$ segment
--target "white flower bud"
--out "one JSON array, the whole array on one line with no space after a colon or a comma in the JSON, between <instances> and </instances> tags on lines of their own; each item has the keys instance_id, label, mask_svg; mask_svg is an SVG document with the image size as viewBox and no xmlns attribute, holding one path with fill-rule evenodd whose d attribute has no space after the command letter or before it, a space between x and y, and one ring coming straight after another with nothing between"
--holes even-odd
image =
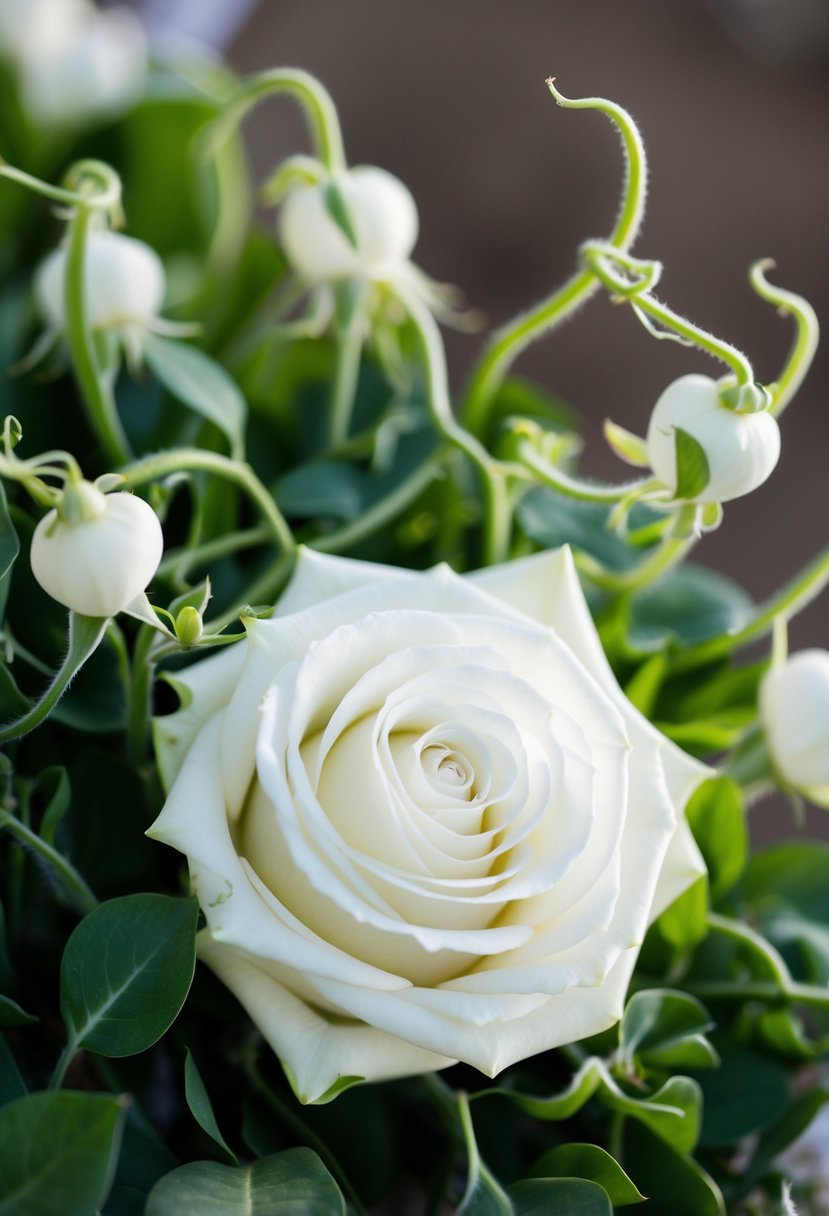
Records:
<instances>
[{"instance_id":1,"label":"white flower bud","mask_svg":"<svg viewBox=\"0 0 829 1216\"><path fill-rule=\"evenodd\" d=\"M780 432L775 418L767 411L738 414L720 401L721 383L700 374L690 374L677 379L662 393L653 410L647 433L648 458L655 475L675 494L677 487L676 433L677 427L692 436L703 449L708 462L709 480L692 501L703 503L723 503L748 493L764 482L774 469L780 455Z\"/></svg>"},{"instance_id":2,"label":"white flower bud","mask_svg":"<svg viewBox=\"0 0 829 1216\"><path fill-rule=\"evenodd\" d=\"M418 214L414 199L407 187L397 178L381 168L364 165L335 176L334 184L340 193L356 240L356 248L329 212L325 200L326 183L296 187L290 190L282 205L279 222L279 238L290 264L304 278L313 282L328 282L350 277L381 281L393 277L396 270L408 261L418 235Z\"/></svg>"},{"instance_id":3,"label":"white flower bud","mask_svg":"<svg viewBox=\"0 0 829 1216\"><path fill-rule=\"evenodd\" d=\"M781 666L769 671L762 682L759 699L760 715L769 751L776 769L786 782L816 804L829 808L829 652L817 648L797 652Z\"/></svg>"},{"instance_id":4,"label":"white flower bud","mask_svg":"<svg viewBox=\"0 0 829 1216\"><path fill-rule=\"evenodd\" d=\"M109 231L89 232L86 245L85 276L86 307L90 326L93 330L126 328L132 326L146 327L161 311L166 287L164 267L155 251L139 240ZM65 328L64 289L67 252L62 247L49 254L39 267L35 279L35 295L40 312L49 327L60 332Z\"/></svg>"},{"instance_id":5,"label":"white flower bud","mask_svg":"<svg viewBox=\"0 0 829 1216\"><path fill-rule=\"evenodd\" d=\"M158 517L147 503L129 493L102 494L86 482L66 488L72 504L70 509L51 510L40 522L33 535L30 557L33 574L43 589L58 602L81 614L94 617L108 617L120 612L145 590L157 568L163 552L163 537Z\"/></svg>"},{"instance_id":6,"label":"white flower bud","mask_svg":"<svg viewBox=\"0 0 829 1216\"><path fill-rule=\"evenodd\" d=\"M59 39L53 37L35 53L28 54L19 62L24 105L35 120L45 127L75 127L99 118L110 118L128 107L138 98L145 78L147 63L147 38L139 20L129 9L122 8L100 11L90 8L87 17Z\"/></svg>"},{"instance_id":7,"label":"white flower bud","mask_svg":"<svg viewBox=\"0 0 829 1216\"><path fill-rule=\"evenodd\" d=\"M90 12L88 0L0 0L0 56L23 64L38 57L51 54L64 48L82 27Z\"/></svg>"}]
</instances>

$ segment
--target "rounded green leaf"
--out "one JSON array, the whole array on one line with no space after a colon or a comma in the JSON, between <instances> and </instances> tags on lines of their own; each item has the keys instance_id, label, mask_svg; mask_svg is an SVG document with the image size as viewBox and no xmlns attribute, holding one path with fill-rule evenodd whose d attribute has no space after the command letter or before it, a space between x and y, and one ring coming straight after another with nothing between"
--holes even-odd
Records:
<instances>
[{"instance_id":1,"label":"rounded green leaf","mask_svg":"<svg viewBox=\"0 0 829 1216\"><path fill-rule=\"evenodd\" d=\"M138 894L110 900L91 912L76 928L65 948L61 968L61 1009L71 1044L117 1058L142 1052L160 1038L178 1014L189 990L195 966L195 932L198 911L196 901L153 894Z\"/></svg>"},{"instance_id":2,"label":"rounded green leaf","mask_svg":"<svg viewBox=\"0 0 829 1216\"><path fill-rule=\"evenodd\" d=\"M50 1212L74 1216L95 1216L109 1190L118 1152L124 1103L118 1096L65 1091L33 1094L19 1099L0 1109L0 1216L47 1216Z\"/></svg>"},{"instance_id":3,"label":"rounded green leaf","mask_svg":"<svg viewBox=\"0 0 829 1216\"><path fill-rule=\"evenodd\" d=\"M155 334L148 334L144 336L143 352L145 360L157 378L172 396L220 428L228 438L232 457L242 459L244 452L244 432L247 415L247 405L239 388L224 368L199 349L181 342Z\"/></svg>"},{"instance_id":4,"label":"rounded green leaf","mask_svg":"<svg viewBox=\"0 0 829 1216\"><path fill-rule=\"evenodd\" d=\"M613 1205L620 1206L641 1202L645 1198L630 1179L615 1158L598 1146L591 1144L563 1144L545 1153L535 1164L531 1172L534 1178L582 1179L595 1183L604 1189Z\"/></svg>"},{"instance_id":5,"label":"rounded green leaf","mask_svg":"<svg viewBox=\"0 0 829 1216\"><path fill-rule=\"evenodd\" d=\"M181 1216L185 1213L197 1213L201 1216L345 1216L345 1203L337 1185L315 1153L305 1148L296 1148L257 1161L241 1169L210 1162L194 1162L176 1169L157 1182L149 1196L145 1216Z\"/></svg>"},{"instance_id":6,"label":"rounded green leaf","mask_svg":"<svg viewBox=\"0 0 829 1216\"><path fill-rule=\"evenodd\" d=\"M524 1180L510 1187L509 1192L515 1216L549 1216L554 1213L570 1216L612 1216L613 1207L607 1192L599 1185L593 1182L570 1178L546 1179Z\"/></svg>"}]
</instances>

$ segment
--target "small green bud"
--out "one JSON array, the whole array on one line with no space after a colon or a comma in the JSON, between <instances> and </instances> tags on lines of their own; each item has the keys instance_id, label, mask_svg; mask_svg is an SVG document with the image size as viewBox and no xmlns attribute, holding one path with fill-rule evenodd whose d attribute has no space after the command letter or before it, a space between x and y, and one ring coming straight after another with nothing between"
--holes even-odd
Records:
<instances>
[{"instance_id":1,"label":"small green bud","mask_svg":"<svg viewBox=\"0 0 829 1216\"><path fill-rule=\"evenodd\" d=\"M175 619L175 633L177 638L182 644L190 646L198 643L203 633L203 622L201 616L195 607L187 605L181 609Z\"/></svg>"},{"instance_id":2,"label":"small green bud","mask_svg":"<svg viewBox=\"0 0 829 1216\"><path fill-rule=\"evenodd\" d=\"M57 507L57 515L61 522L71 527L84 522L90 522L103 516L107 508L104 494L89 481L68 479L62 497Z\"/></svg>"}]
</instances>

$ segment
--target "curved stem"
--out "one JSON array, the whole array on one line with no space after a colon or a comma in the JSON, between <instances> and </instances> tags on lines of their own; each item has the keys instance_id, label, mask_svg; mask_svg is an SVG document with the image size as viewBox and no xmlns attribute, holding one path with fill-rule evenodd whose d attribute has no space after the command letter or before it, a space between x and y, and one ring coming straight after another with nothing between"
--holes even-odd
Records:
<instances>
[{"instance_id":1,"label":"curved stem","mask_svg":"<svg viewBox=\"0 0 829 1216\"><path fill-rule=\"evenodd\" d=\"M0 728L0 744L23 736L45 721L51 713L77 673L104 637L109 618L93 618L69 611L68 648L66 656L49 687L40 700L20 717Z\"/></svg>"},{"instance_id":2,"label":"curved stem","mask_svg":"<svg viewBox=\"0 0 829 1216\"><path fill-rule=\"evenodd\" d=\"M732 345L684 318L649 294L649 289L655 280L653 270L658 264L632 258L605 241L588 241L582 247L582 258L611 296L630 304L639 319L655 338L676 340L684 345L694 346L726 364L734 374L738 385L752 384L755 380L753 370L746 356ZM620 274L613 268L618 266Z\"/></svg>"},{"instance_id":3,"label":"curved stem","mask_svg":"<svg viewBox=\"0 0 829 1216\"><path fill-rule=\"evenodd\" d=\"M253 547L266 543L271 535L271 528L260 524L247 529L230 532L213 538L190 548L184 547L167 552L159 565L157 573L159 577L172 576L175 581L182 580L187 571L197 565L203 566L208 563Z\"/></svg>"},{"instance_id":4,"label":"curved stem","mask_svg":"<svg viewBox=\"0 0 829 1216\"><path fill-rule=\"evenodd\" d=\"M336 553L368 537L390 522L425 490L438 473L440 459L434 456L415 469L388 495L362 512L359 517L330 533L307 542L308 547L321 552Z\"/></svg>"},{"instance_id":5,"label":"curved stem","mask_svg":"<svg viewBox=\"0 0 829 1216\"><path fill-rule=\"evenodd\" d=\"M543 458L535 449L531 442L524 440L516 445L515 458L519 463L531 471L538 481L553 488L567 497L585 501L611 504L618 502L637 492L655 488L660 484L654 478L645 478L615 485L588 482L570 475Z\"/></svg>"},{"instance_id":6,"label":"curved stem","mask_svg":"<svg viewBox=\"0 0 829 1216\"><path fill-rule=\"evenodd\" d=\"M777 306L781 316L792 315L796 324L796 337L785 366L781 374L770 388L772 396L771 413L776 416L780 415L797 392L813 361L819 342L819 323L814 309L804 298L790 291L770 284L765 277L765 271L774 267L775 263L770 259L765 259L754 264L750 272L750 283L761 298Z\"/></svg>"},{"instance_id":7,"label":"curved stem","mask_svg":"<svg viewBox=\"0 0 829 1216\"><path fill-rule=\"evenodd\" d=\"M121 180L110 166L101 161L89 160L77 162L70 170L66 180L81 185L85 179L96 179L102 186L97 192L91 192L87 189L74 189L57 187L10 165L0 156L0 177L16 182L36 193L53 201L68 206L85 206L103 210L118 211L121 199Z\"/></svg>"},{"instance_id":8,"label":"curved stem","mask_svg":"<svg viewBox=\"0 0 829 1216\"><path fill-rule=\"evenodd\" d=\"M272 496L247 463L233 460L218 453L193 448L189 449L176 449L151 455L126 466L119 470L125 477L125 488L134 487L173 473L188 470L199 470L214 473L241 486L257 504L269 526L272 536L281 550L291 553L295 548L294 537L284 517L278 508Z\"/></svg>"},{"instance_id":9,"label":"curved stem","mask_svg":"<svg viewBox=\"0 0 829 1216\"><path fill-rule=\"evenodd\" d=\"M465 424L474 435L485 434L491 402L515 360L536 338L561 324L595 293L599 284L592 270L584 268L551 295L495 332L468 385L462 415ZM557 103L566 109L594 109L608 116L616 126L622 139L625 156L625 179L619 216L609 240L617 248L627 250L636 238L644 212L647 169L644 147L638 130L632 118L622 107L602 98L567 99L556 90L551 78L547 83Z\"/></svg>"},{"instance_id":10,"label":"curved stem","mask_svg":"<svg viewBox=\"0 0 829 1216\"><path fill-rule=\"evenodd\" d=\"M610 571L586 553L576 553L575 560L578 570L602 590L615 593L631 592L650 584L680 563L696 541L696 537L682 538L668 537L659 544L652 553L631 569L619 572Z\"/></svg>"},{"instance_id":11,"label":"curved stem","mask_svg":"<svg viewBox=\"0 0 829 1216\"><path fill-rule=\"evenodd\" d=\"M85 254L87 236L93 211L86 202L78 205L69 226L69 236L65 272L65 334L76 377L91 425L105 448L108 458L115 464L123 463L131 458L129 443L120 422L109 382L100 374L86 309Z\"/></svg>"},{"instance_id":12,"label":"curved stem","mask_svg":"<svg viewBox=\"0 0 829 1216\"><path fill-rule=\"evenodd\" d=\"M303 107L319 157L331 173L343 170L346 166L342 136L337 112L332 99L321 83L309 73L298 69L280 68L258 74L245 81L229 99L223 112L209 130L208 139L218 142L240 123L253 107L272 94L287 93L295 97Z\"/></svg>"},{"instance_id":13,"label":"curved stem","mask_svg":"<svg viewBox=\"0 0 829 1216\"><path fill-rule=\"evenodd\" d=\"M0 809L0 829L5 828L23 845L49 867L72 904L81 915L85 915L97 906L98 900L86 882L70 862L36 833L7 811Z\"/></svg>"},{"instance_id":14,"label":"curved stem","mask_svg":"<svg viewBox=\"0 0 829 1216\"><path fill-rule=\"evenodd\" d=\"M335 448L346 442L349 436L360 371L364 337L361 315L356 315L343 330L338 330L337 336L334 377L332 382L328 421L328 447Z\"/></svg>"},{"instance_id":15,"label":"curved stem","mask_svg":"<svg viewBox=\"0 0 829 1216\"><path fill-rule=\"evenodd\" d=\"M427 403L435 426L448 442L462 451L472 462L480 473L484 504L484 564L495 564L505 560L508 554L511 528L511 515L505 470L489 453L480 441L457 423L452 411L445 354L439 330L431 313L416 293L403 284L397 284L395 290L413 325L421 350L426 376Z\"/></svg>"}]
</instances>

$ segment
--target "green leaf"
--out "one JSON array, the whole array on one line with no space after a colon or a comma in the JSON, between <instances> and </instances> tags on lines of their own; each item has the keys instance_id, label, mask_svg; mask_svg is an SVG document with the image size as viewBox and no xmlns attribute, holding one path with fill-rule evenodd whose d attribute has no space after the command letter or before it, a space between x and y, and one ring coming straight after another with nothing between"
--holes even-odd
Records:
<instances>
[{"instance_id":1,"label":"green leaf","mask_svg":"<svg viewBox=\"0 0 829 1216\"><path fill-rule=\"evenodd\" d=\"M0 622L2 622L10 587L12 568L19 551L19 541L8 512L7 501L4 486L0 480Z\"/></svg>"},{"instance_id":2,"label":"green leaf","mask_svg":"<svg viewBox=\"0 0 829 1216\"><path fill-rule=\"evenodd\" d=\"M720 776L704 782L694 793L686 807L686 813L690 826L707 866L712 900L716 901L731 889L742 874L747 859L748 841L745 820L745 799L739 786L728 777Z\"/></svg>"},{"instance_id":3,"label":"green leaf","mask_svg":"<svg viewBox=\"0 0 829 1216\"><path fill-rule=\"evenodd\" d=\"M354 249L358 249L358 238L354 228L346 201L339 186L335 181L331 180L325 186L323 190L323 200L325 208L331 218Z\"/></svg>"},{"instance_id":4,"label":"green leaf","mask_svg":"<svg viewBox=\"0 0 829 1216\"><path fill-rule=\"evenodd\" d=\"M652 719L655 706L664 680L668 671L668 657L666 651L658 651L643 662L626 685L624 690L627 698L643 715Z\"/></svg>"},{"instance_id":5,"label":"green leaf","mask_svg":"<svg viewBox=\"0 0 829 1216\"><path fill-rule=\"evenodd\" d=\"M28 1095L0 1109L0 1216L42 1216L71 1212L72 1216L93 1216L99 1209L110 1187L119 1147L124 1110L124 1100L112 1095L64 1091Z\"/></svg>"},{"instance_id":6,"label":"green leaf","mask_svg":"<svg viewBox=\"0 0 829 1216\"><path fill-rule=\"evenodd\" d=\"M238 1164L238 1159L224 1139L219 1129L210 1099L191 1052L187 1048L185 1058L185 1094L188 1106L198 1124L206 1133L231 1160L234 1164Z\"/></svg>"},{"instance_id":7,"label":"green leaf","mask_svg":"<svg viewBox=\"0 0 829 1216\"><path fill-rule=\"evenodd\" d=\"M789 1098L788 1078L785 1070L768 1058L755 1052L725 1044L721 1048L721 1063L719 1069L701 1074L698 1079L703 1093L703 1119L700 1142L704 1146L728 1145L755 1131L763 1129L778 1119L787 1106Z\"/></svg>"},{"instance_id":8,"label":"green leaf","mask_svg":"<svg viewBox=\"0 0 829 1216\"><path fill-rule=\"evenodd\" d=\"M681 428L674 427L676 458L676 488L673 496L678 499L692 500L702 493L710 480L710 470L708 460L704 449L695 437Z\"/></svg>"},{"instance_id":9,"label":"green leaf","mask_svg":"<svg viewBox=\"0 0 829 1216\"><path fill-rule=\"evenodd\" d=\"M131 1106L127 1113L124 1125L122 1146L111 1190L101 1216L144 1216L147 1198L155 1183L162 1177L177 1167L179 1163L141 1114L136 1106Z\"/></svg>"},{"instance_id":10,"label":"green leaf","mask_svg":"<svg viewBox=\"0 0 829 1216\"><path fill-rule=\"evenodd\" d=\"M15 1100L26 1095L26 1087L13 1055L4 1037L0 1034L0 1108Z\"/></svg>"},{"instance_id":11,"label":"green leaf","mask_svg":"<svg viewBox=\"0 0 829 1216\"><path fill-rule=\"evenodd\" d=\"M708 886L707 879L704 875L699 878L662 913L656 923L660 933L673 946L681 950L687 950L702 941L706 937L708 926Z\"/></svg>"},{"instance_id":12,"label":"green leaf","mask_svg":"<svg viewBox=\"0 0 829 1216\"><path fill-rule=\"evenodd\" d=\"M509 1188L509 1196L513 1205L511 1210L518 1216L548 1216L553 1212L568 1216L612 1216L613 1209L610 1198L602 1186L590 1181L573 1178L546 1178L520 1181Z\"/></svg>"},{"instance_id":13,"label":"green leaf","mask_svg":"<svg viewBox=\"0 0 829 1216\"><path fill-rule=\"evenodd\" d=\"M549 548L567 544L590 555L613 571L623 571L637 564L647 553L649 549L635 546L608 526L610 508L602 504L570 499L547 487L534 487L521 499L516 510L516 518L525 534L542 547ZM638 506L631 515L631 527L644 527L656 517L647 507Z\"/></svg>"},{"instance_id":14,"label":"green leaf","mask_svg":"<svg viewBox=\"0 0 829 1216\"><path fill-rule=\"evenodd\" d=\"M0 1028L20 1026L35 1023L38 1019L21 1008L19 1004L6 995L0 995Z\"/></svg>"},{"instance_id":15,"label":"green leaf","mask_svg":"<svg viewBox=\"0 0 829 1216\"><path fill-rule=\"evenodd\" d=\"M603 1060L590 1056L581 1066L567 1087L559 1093L545 1098L528 1095L512 1090L497 1088L480 1091L474 1095L476 1099L489 1096L507 1097L526 1113L537 1119L555 1121L567 1119L577 1113L594 1094L610 1109L645 1123L662 1139L683 1152L691 1151L698 1140L701 1111L701 1091L696 1081L687 1077L672 1077L654 1093L641 1097L634 1097L625 1092L612 1076Z\"/></svg>"},{"instance_id":16,"label":"green leaf","mask_svg":"<svg viewBox=\"0 0 829 1216\"><path fill-rule=\"evenodd\" d=\"M642 1125L631 1121L626 1125L624 1140L624 1157L626 1168L636 1183L648 1197L647 1216L726 1216L725 1204L721 1192L712 1178L691 1158L667 1146Z\"/></svg>"},{"instance_id":17,"label":"green leaf","mask_svg":"<svg viewBox=\"0 0 829 1216\"><path fill-rule=\"evenodd\" d=\"M40 701L14 721L0 728L0 744L23 736L40 724L49 716L78 672L103 639L109 618L92 618L69 612L68 649L64 661Z\"/></svg>"},{"instance_id":18,"label":"green leaf","mask_svg":"<svg viewBox=\"0 0 829 1216\"><path fill-rule=\"evenodd\" d=\"M628 629L628 643L637 651L649 653L667 645L675 644L690 645L723 634L728 634L740 629L753 610L752 601L737 584L724 576L701 567L687 563L665 576L652 586L634 595L631 601Z\"/></svg>"},{"instance_id":19,"label":"green leaf","mask_svg":"<svg viewBox=\"0 0 829 1216\"><path fill-rule=\"evenodd\" d=\"M749 903L759 905L770 899L784 901L799 911L804 918L829 926L829 844L811 840L807 842L786 843L763 851L753 857L744 877L743 892Z\"/></svg>"},{"instance_id":20,"label":"green leaf","mask_svg":"<svg viewBox=\"0 0 829 1216\"><path fill-rule=\"evenodd\" d=\"M597 1145L573 1143L561 1145L547 1152L535 1162L530 1173L532 1178L578 1178L594 1182L604 1189L614 1207L638 1203L645 1198L629 1178L618 1162L608 1153Z\"/></svg>"},{"instance_id":21,"label":"green leaf","mask_svg":"<svg viewBox=\"0 0 829 1216\"><path fill-rule=\"evenodd\" d=\"M716 1066L719 1056L704 1035L714 1024L707 1010L696 998L681 992L665 989L654 989L635 993L628 1002L620 1026L620 1058L631 1066L637 1058L645 1067L668 1068L695 1068Z\"/></svg>"},{"instance_id":22,"label":"green leaf","mask_svg":"<svg viewBox=\"0 0 829 1216\"><path fill-rule=\"evenodd\" d=\"M604 436L607 442L620 458L637 467L648 468L650 463L646 441L607 418L604 424Z\"/></svg>"},{"instance_id":23,"label":"green leaf","mask_svg":"<svg viewBox=\"0 0 829 1216\"><path fill-rule=\"evenodd\" d=\"M88 915L76 928L65 947L61 968L61 1010L73 1048L86 1048L114 1058L143 1052L161 1037L178 1014L189 990L195 966L195 932L198 909L195 900L177 899L156 894L137 894L107 901Z\"/></svg>"},{"instance_id":24,"label":"green leaf","mask_svg":"<svg viewBox=\"0 0 829 1216\"><path fill-rule=\"evenodd\" d=\"M247 416L247 407L244 397L235 382L223 368L200 349L156 334L148 334L145 340L143 350L146 361L157 378L174 397L220 428L229 440L231 456L235 459L244 459L244 434Z\"/></svg>"},{"instance_id":25,"label":"green leaf","mask_svg":"<svg viewBox=\"0 0 829 1216\"><path fill-rule=\"evenodd\" d=\"M196 1213L200 1216L345 1216L345 1203L337 1185L316 1154L306 1148L295 1148L240 1168L226 1166L211 1162L197 1162L182 1166L161 1179L150 1193L145 1216L181 1216L185 1213Z\"/></svg>"},{"instance_id":26,"label":"green leaf","mask_svg":"<svg viewBox=\"0 0 829 1216\"><path fill-rule=\"evenodd\" d=\"M291 518L328 518L345 521L357 518L364 507L366 475L351 464L329 461L318 461L296 467L279 480L276 490L276 501L281 510Z\"/></svg>"}]
</instances>

